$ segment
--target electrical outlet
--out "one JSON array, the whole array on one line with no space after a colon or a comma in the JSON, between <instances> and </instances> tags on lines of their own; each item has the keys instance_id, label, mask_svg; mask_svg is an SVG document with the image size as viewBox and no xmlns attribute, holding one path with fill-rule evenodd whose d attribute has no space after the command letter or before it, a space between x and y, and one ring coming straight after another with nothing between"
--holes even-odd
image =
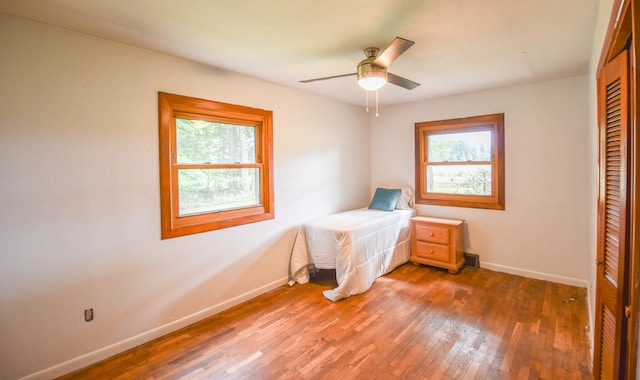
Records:
<instances>
[{"instance_id":1,"label":"electrical outlet","mask_svg":"<svg viewBox=\"0 0 640 380\"><path fill-rule=\"evenodd\" d=\"M86 322L92 321L94 316L94 313L92 308L88 309L85 309L84 312L84 317Z\"/></svg>"}]
</instances>

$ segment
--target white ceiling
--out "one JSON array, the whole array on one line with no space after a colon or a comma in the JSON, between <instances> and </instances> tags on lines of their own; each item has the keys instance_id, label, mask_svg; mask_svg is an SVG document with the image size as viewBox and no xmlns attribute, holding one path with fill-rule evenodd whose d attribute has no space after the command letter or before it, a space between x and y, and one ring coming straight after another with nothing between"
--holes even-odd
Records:
<instances>
[{"instance_id":1,"label":"white ceiling","mask_svg":"<svg viewBox=\"0 0 640 380\"><path fill-rule=\"evenodd\" d=\"M357 63L365 57L362 49L371 46L383 49L397 36L415 41L415 45L391 64L389 71L420 83L419 87L411 91L389 84L380 90L380 105L411 102L426 98L539 81L587 73L598 4L597 0L240 0L0 0L0 11L87 34L192 60L359 105L363 104L365 92L357 86L355 76L303 84L299 80L355 72Z\"/></svg>"}]
</instances>

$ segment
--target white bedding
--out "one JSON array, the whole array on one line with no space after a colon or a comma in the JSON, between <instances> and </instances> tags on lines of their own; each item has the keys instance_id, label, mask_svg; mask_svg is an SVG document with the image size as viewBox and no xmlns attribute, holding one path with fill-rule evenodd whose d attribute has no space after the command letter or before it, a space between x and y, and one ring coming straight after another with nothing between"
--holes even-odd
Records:
<instances>
[{"instance_id":1,"label":"white bedding","mask_svg":"<svg viewBox=\"0 0 640 380\"><path fill-rule=\"evenodd\" d=\"M300 227L293 247L290 264L290 283L305 283L309 281L308 267L320 269L335 269L338 288L322 292L329 300L336 301L368 290L377 278L390 272L398 266L409 260L411 248L410 230L410 218L416 215L413 209L386 211L372 210L364 208L331 215L305 224Z\"/></svg>"}]
</instances>

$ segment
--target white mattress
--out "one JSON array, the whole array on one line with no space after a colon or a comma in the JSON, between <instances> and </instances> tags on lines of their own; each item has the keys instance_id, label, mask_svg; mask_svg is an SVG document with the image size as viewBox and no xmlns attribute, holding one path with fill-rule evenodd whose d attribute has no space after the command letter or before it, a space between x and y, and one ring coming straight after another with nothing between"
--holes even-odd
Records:
<instances>
[{"instance_id":1,"label":"white mattress","mask_svg":"<svg viewBox=\"0 0 640 380\"><path fill-rule=\"evenodd\" d=\"M414 209L387 211L371 210L364 208L331 215L305 224L300 227L293 247L290 265L290 282L305 283L309 281L308 267L320 269L335 269L338 288L323 292L324 296L333 301L364 292L370 288L376 278L388 273L409 260L411 247L410 236L410 218L416 215Z\"/></svg>"}]
</instances>

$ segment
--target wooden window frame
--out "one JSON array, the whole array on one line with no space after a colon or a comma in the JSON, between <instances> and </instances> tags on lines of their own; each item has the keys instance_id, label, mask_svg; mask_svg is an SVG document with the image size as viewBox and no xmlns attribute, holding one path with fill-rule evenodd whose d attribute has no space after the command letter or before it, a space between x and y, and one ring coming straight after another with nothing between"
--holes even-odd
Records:
<instances>
[{"instance_id":1,"label":"wooden window frame","mask_svg":"<svg viewBox=\"0 0 640 380\"><path fill-rule=\"evenodd\" d=\"M273 174L272 111L167 93L158 92L159 114L160 187L161 209L161 234L164 239L221 229L275 218L274 201ZM260 181L259 204L254 206L179 216L178 177L178 170L186 165L177 163L176 130L176 117L186 117L209 121L225 121L254 126L256 130L256 162L245 164L197 164L195 168L247 167L260 169Z\"/></svg>"},{"instance_id":2,"label":"wooden window frame","mask_svg":"<svg viewBox=\"0 0 640 380\"><path fill-rule=\"evenodd\" d=\"M415 123L415 163L416 203L434 205L505 210L505 184L504 113L479 116ZM427 192L426 168L428 163L428 136L436 134L472 132L483 130L492 130L492 148L491 161L481 162L475 162L471 164L490 164L492 168L492 190L490 196L440 193ZM466 164L464 162L455 164Z\"/></svg>"}]
</instances>

